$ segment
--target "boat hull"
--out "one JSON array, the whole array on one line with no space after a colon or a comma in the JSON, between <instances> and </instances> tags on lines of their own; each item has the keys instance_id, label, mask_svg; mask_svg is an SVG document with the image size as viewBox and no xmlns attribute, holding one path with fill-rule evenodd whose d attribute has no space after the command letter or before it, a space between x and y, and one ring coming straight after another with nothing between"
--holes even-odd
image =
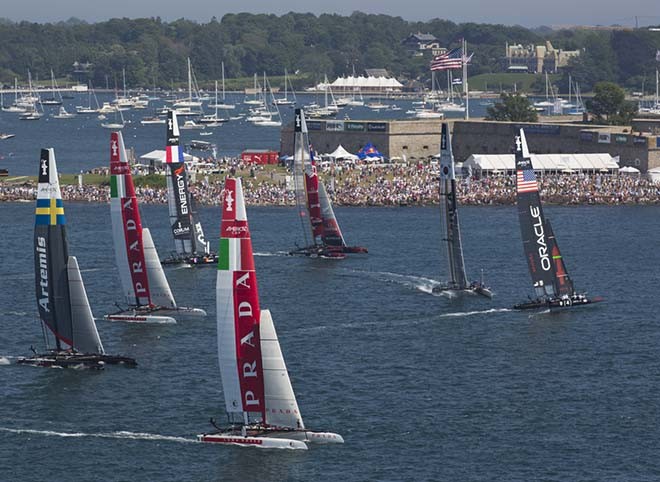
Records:
<instances>
[{"instance_id":1,"label":"boat hull","mask_svg":"<svg viewBox=\"0 0 660 482\"><path fill-rule=\"evenodd\" d=\"M126 310L122 310L111 314L104 315L104 320L140 323L176 324L176 320L173 316L185 317L183 318L194 317L203 317L207 315L206 311L202 309L181 306L174 308L169 308L157 306L153 307L132 307Z\"/></svg>"},{"instance_id":2,"label":"boat hull","mask_svg":"<svg viewBox=\"0 0 660 482\"><path fill-rule=\"evenodd\" d=\"M40 354L30 357L22 357L17 360L17 364L51 368L70 368L103 369L105 365L121 365L132 368L137 366L135 359L129 357L100 354L85 354L62 352L50 352L52 353Z\"/></svg>"},{"instance_id":3,"label":"boat hull","mask_svg":"<svg viewBox=\"0 0 660 482\"><path fill-rule=\"evenodd\" d=\"M315 432L307 430L268 430L259 429L255 430L247 430L245 434L235 431L218 432L198 435L198 441L208 443L217 443L242 446L251 446L261 448L298 449L307 450L307 443L320 444L343 444L344 440L342 436L338 434L330 432Z\"/></svg>"},{"instance_id":4,"label":"boat hull","mask_svg":"<svg viewBox=\"0 0 660 482\"><path fill-rule=\"evenodd\" d=\"M217 265L218 259L218 255L214 253L208 255L202 256L189 256L173 257L162 260L161 263L163 265L178 265L201 266L213 266Z\"/></svg>"},{"instance_id":5,"label":"boat hull","mask_svg":"<svg viewBox=\"0 0 660 482\"><path fill-rule=\"evenodd\" d=\"M518 310L546 310L557 311L586 306L605 301L602 297L587 298L585 295L574 295L570 297L545 299L538 299L525 302L514 305L513 309Z\"/></svg>"},{"instance_id":6,"label":"boat hull","mask_svg":"<svg viewBox=\"0 0 660 482\"><path fill-rule=\"evenodd\" d=\"M476 282L465 288L460 288L444 285L434 286L431 293L438 294L442 293L457 294L474 294L482 296L490 299L493 297L493 293L490 288L479 283Z\"/></svg>"}]
</instances>

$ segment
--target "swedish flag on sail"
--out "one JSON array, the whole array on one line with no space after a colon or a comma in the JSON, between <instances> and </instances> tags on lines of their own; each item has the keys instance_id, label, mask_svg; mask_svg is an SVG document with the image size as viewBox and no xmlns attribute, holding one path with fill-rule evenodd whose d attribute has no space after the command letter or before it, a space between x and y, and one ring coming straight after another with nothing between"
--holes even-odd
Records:
<instances>
[{"instance_id":1,"label":"swedish flag on sail","mask_svg":"<svg viewBox=\"0 0 660 482\"><path fill-rule=\"evenodd\" d=\"M66 224L66 219L64 213L63 203L61 199L37 199L36 214L36 225L62 225Z\"/></svg>"},{"instance_id":2,"label":"swedish flag on sail","mask_svg":"<svg viewBox=\"0 0 660 482\"><path fill-rule=\"evenodd\" d=\"M53 149L42 149L39 167L38 188L36 210L36 225L64 225L66 222L59 184L58 176Z\"/></svg>"}]
</instances>

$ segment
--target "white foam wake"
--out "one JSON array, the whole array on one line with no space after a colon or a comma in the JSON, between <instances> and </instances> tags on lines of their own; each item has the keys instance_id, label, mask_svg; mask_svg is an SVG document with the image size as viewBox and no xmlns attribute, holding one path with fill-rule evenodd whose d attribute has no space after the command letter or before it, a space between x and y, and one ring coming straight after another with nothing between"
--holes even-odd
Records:
<instances>
[{"instance_id":1,"label":"white foam wake","mask_svg":"<svg viewBox=\"0 0 660 482\"><path fill-rule=\"evenodd\" d=\"M440 296L447 296L451 297L452 293L443 292L439 294L434 294L433 289L434 287L442 284L442 282L422 276L407 275L389 272L350 270L346 270L351 273L370 276L381 281L399 284L403 286L421 291L428 294L432 294Z\"/></svg>"},{"instance_id":2,"label":"white foam wake","mask_svg":"<svg viewBox=\"0 0 660 482\"><path fill-rule=\"evenodd\" d=\"M254 251L253 256L264 257L280 257L288 255L288 252L279 251L277 252L255 252Z\"/></svg>"},{"instance_id":3,"label":"white foam wake","mask_svg":"<svg viewBox=\"0 0 660 482\"><path fill-rule=\"evenodd\" d=\"M0 427L0 431L18 434L27 434L49 436L54 436L68 438L90 437L95 438L124 439L159 441L165 441L183 443L198 443L196 439L181 437L147 433L123 431L94 433L74 432L61 432L45 430L23 429L17 429L5 427Z\"/></svg>"},{"instance_id":4,"label":"white foam wake","mask_svg":"<svg viewBox=\"0 0 660 482\"><path fill-rule=\"evenodd\" d=\"M10 365L11 363L10 359L8 357L0 356L0 366L5 365Z\"/></svg>"},{"instance_id":5,"label":"white foam wake","mask_svg":"<svg viewBox=\"0 0 660 482\"><path fill-rule=\"evenodd\" d=\"M460 317L478 315L482 314L497 313L510 312L515 310L507 308L492 308L492 309L462 312L445 313L437 316L442 317Z\"/></svg>"}]
</instances>

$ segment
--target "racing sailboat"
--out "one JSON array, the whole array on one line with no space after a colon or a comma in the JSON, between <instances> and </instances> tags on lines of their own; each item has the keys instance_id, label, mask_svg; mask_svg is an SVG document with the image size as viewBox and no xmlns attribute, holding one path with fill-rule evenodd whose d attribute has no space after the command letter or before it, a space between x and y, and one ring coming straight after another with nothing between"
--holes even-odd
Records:
<instances>
[{"instance_id":1,"label":"racing sailboat","mask_svg":"<svg viewBox=\"0 0 660 482\"><path fill-rule=\"evenodd\" d=\"M296 109L295 114L294 167L293 165L296 203L303 228L306 247L298 247L290 252L291 255L300 255L339 259L345 258L345 253L368 253L367 248L360 246L348 246L342 234L333 210L331 202L324 185L318 176L312 151L310 147L307 128L303 109Z\"/></svg>"},{"instance_id":2,"label":"racing sailboat","mask_svg":"<svg viewBox=\"0 0 660 482\"><path fill-rule=\"evenodd\" d=\"M514 309L555 309L581 306L603 301L601 297L588 298L586 294L576 292L567 271L551 226L543 212L536 178L525 137L524 130L520 128L520 134L515 137L516 182L517 190L517 203L523 246L535 292L537 298L514 305Z\"/></svg>"},{"instance_id":3,"label":"racing sailboat","mask_svg":"<svg viewBox=\"0 0 660 482\"><path fill-rule=\"evenodd\" d=\"M440 201L442 216L446 236L443 240L446 246L451 280L446 284L437 285L433 289L434 293L446 292L450 293L469 292L492 298L493 294L491 290L484 285L483 281L473 281L468 284L464 261L456 195L456 185L453 152L447 123L442 123L439 187Z\"/></svg>"},{"instance_id":4,"label":"racing sailboat","mask_svg":"<svg viewBox=\"0 0 660 482\"><path fill-rule=\"evenodd\" d=\"M117 321L140 322L175 323L175 315L190 316L206 316L205 310L178 306L175 301L161 265L149 230L142 227L137 200L121 132L112 132L111 137L110 181L111 187L111 220L116 262L120 277L122 291L125 297L128 308L105 316L106 319Z\"/></svg>"},{"instance_id":5,"label":"racing sailboat","mask_svg":"<svg viewBox=\"0 0 660 482\"><path fill-rule=\"evenodd\" d=\"M131 358L106 354L95 324L76 257L69 256L66 233L66 222L58 178L54 149L41 149L39 169L34 240L34 259L36 290L36 298L40 319L43 324L45 341L48 348L47 328L53 335L55 347L39 355L33 348L34 356L19 358L17 363L45 367L80 367L100 369L106 364L123 364L127 366L137 366L135 360Z\"/></svg>"},{"instance_id":6,"label":"racing sailboat","mask_svg":"<svg viewBox=\"0 0 660 482\"><path fill-rule=\"evenodd\" d=\"M307 449L307 443L343 443L343 438L338 434L327 432L314 432L306 428L301 416L269 310L260 308L253 252L240 178L227 178L224 191L218 268L216 285L218 345L220 372L229 426L221 428L211 419L216 431L198 435L200 441L205 442L265 448Z\"/></svg>"},{"instance_id":7,"label":"racing sailboat","mask_svg":"<svg viewBox=\"0 0 660 482\"><path fill-rule=\"evenodd\" d=\"M180 142L180 136L176 113L168 110L167 129L166 165L168 165L167 184L169 214L170 224L175 246L175 253L160 262L165 265L174 264L197 265L211 265L217 263L217 254L210 251L210 243L206 241L202 224L193 208L193 201L189 188L187 171Z\"/></svg>"}]
</instances>

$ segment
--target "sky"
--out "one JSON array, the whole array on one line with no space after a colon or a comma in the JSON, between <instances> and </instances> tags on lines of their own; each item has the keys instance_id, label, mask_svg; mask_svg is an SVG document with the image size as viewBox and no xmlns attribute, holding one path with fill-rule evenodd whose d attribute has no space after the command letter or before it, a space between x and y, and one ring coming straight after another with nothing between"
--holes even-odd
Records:
<instances>
[{"instance_id":1,"label":"sky","mask_svg":"<svg viewBox=\"0 0 660 482\"><path fill-rule=\"evenodd\" d=\"M166 21L183 18L207 23L214 15L219 19L225 14L242 12L283 14L289 12L334 13L348 16L354 11L398 16L411 21L425 21L434 18L444 18L455 22L498 23L531 27L561 25L608 25L617 24L634 26L636 15L640 26L660 24L660 11L657 0L629 0L624 2L611 0L452 0L383 0L377 1L349 0L227 0L101 0L1 0L0 16L15 21L25 20L39 23L63 21L74 17L90 22L96 22L119 17L160 17Z\"/></svg>"}]
</instances>

